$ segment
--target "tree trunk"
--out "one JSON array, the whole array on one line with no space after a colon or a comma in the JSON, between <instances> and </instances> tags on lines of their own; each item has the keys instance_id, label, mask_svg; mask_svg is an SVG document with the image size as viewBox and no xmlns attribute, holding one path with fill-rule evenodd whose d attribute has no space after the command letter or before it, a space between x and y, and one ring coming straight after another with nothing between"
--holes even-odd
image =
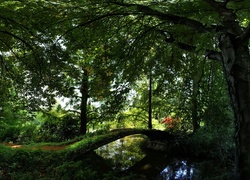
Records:
<instances>
[{"instance_id":1,"label":"tree trunk","mask_svg":"<svg viewBox=\"0 0 250 180\"><path fill-rule=\"evenodd\" d=\"M199 88L199 84L202 78L202 73L196 73L196 76L193 77L193 81L192 96L192 120L193 128L193 132L197 131L200 127L200 125L198 113L198 100Z\"/></svg>"},{"instance_id":2,"label":"tree trunk","mask_svg":"<svg viewBox=\"0 0 250 180\"><path fill-rule=\"evenodd\" d=\"M223 58L222 59L228 85L229 92L235 116L236 138L236 171L236 175L235 179L240 179L244 180L250 178L250 58L249 54L248 41L244 43L244 41L236 36L234 36L227 34L222 34L219 39L221 49Z\"/></svg>"},{"instance_id":3,"label":"tree trunk","mask_svg":"<svg viewBox=\"0 0 250 180\"><path fill-rule=\"evenodd\" d=\"M193 128L193 132L196 132L200 127L200 125L198 117L198 103L196 97L197 99L197 92L193 90L193 94L194 92L192 99L192 120Z\"/></svg>"},{"instance_id":4,"label":"tree trunk","mask_svg":"<svg viewBox=\"0 0 250 180\"><path fill-rule=\"evenodd\" d=\"M152 72L150 72L149 83L149 100L148 109L149 107L148 112L148 129L152 129Z\"/></svg>"},{"instance_id":5,"label":"tree trunk","mask_svg":"<svg viewBox=\"0 0 250 180\"><path fill-rule=\"evenodd\" d=\"M233 74L234 79L236 101L233 103L238 105L236 109L236 121L237 119L236 128L237 137L236 144L238 149L237 153L238 159L238 168L239 166L238 173L241 179L248 179L250 176L250 76L249 71L250 65L249 61L250 61L248 48L247 46L237 51L239 51L238 57L242 57L240 64L235 63L234 72L234 76Z\"/></svg>"},{"instance_id":6,"label":"tree trunk","mask_svg":"<svg viewBox=\"0 0 250 180\"><path fill-rule=\"evenodd\" d=\"M205 61L200 61L200 59L195 56L193 58L194 63L192 66L192 83L191 94L192 92L191 99L191 113L193 129L193 132L196 132L200 127L200 120L202 115L201 114L199 106L199 101L201 101L201 99L199 99L200 92L199 91L201 83L204 73L204 69Z\"/></svg>"},{"instance_id":7,"label":"tree trunk","mask_svg":"<svg viewBox=\"0 0 250 180\"><path fill-rule=\"evenodd\" d=\"M80 113L80 133L83 135L85 135L87 131L87 107L88 93L89 95L88 88L88 73L85 69L84 72L82 79L81 86L81 91L80 89L81 94L81 98Z\"/></svg>"}]
</instances>

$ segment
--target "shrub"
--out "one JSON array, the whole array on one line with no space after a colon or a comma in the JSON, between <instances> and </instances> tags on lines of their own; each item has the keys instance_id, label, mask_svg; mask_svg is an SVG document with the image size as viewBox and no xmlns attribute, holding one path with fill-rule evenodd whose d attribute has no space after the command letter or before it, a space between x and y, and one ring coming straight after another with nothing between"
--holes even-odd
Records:
<instances>
[{"instance_id":1,"label":"shrub","mask_svg":"<svg viewBox=\"0 0 250 180\"><path fill-rule=\"evenodd\" d=\"M224 162L228 160L229 159L233 159L235 146L234 144L233 133L229 130L221 128L221 131L214 131L213 129L205 128L201 128L193 135L190 141L191 146L191 150L192 150L194 155L200 157L205 157L210 158L217 159Z\"/></svg>"},{"instance_id":2,"label":"shrub","mask_svg":"<svg viewBox=\"0 0 250 180\"><path fill-rule=\"evenodd\" d=\"M79 120L73 116L71 115L66 115L62 117L50 116L46 118L45 119L43 123L39 129L38 135L39 141L63 141L71 139L78 135L79 135Z\"/></svg>"}]
</instances>

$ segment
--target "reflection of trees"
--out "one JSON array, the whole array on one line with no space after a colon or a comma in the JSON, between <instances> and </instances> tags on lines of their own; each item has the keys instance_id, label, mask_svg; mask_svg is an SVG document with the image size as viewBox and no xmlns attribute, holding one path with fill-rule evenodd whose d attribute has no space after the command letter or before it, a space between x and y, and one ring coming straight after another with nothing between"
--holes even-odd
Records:
<instances>
[{"instance_id":1,"label":"reflection of trees","mask_svg":"<svg viewBox=\"0 0 250 180\"><path fill-rule=\"evenodd\" d=\"M139 146L140 142L143 140L143 136L137 136L131 135L133 136L128 136L124 138L119 139L113 142L101 147L96 150L97 154L98 154L108 161L113 168L114 170L121 171L127 169L132 166L146 155L141 151L141 150Z\"/></svg>"},{"instance_id":2,"label":"reflection of trees","mask_svg":"<svg viewBox=\"0 0 250 180\"><path fill-rule=\"evenodd\" d=\"M188 163L187 161L174 159L171 157L161 152L152 151L148 152L146 156L138 162L128 169L127 168L126 172L131 172L145 175L149 178L153 178L157 177L160 179L191 179L191 178L193 174L193 165Z\"/></svg>"},{"instance_id":3,"label":"reflection of trees","mask_svg":"<svg viewBox=\"0 0 250 180\"><path fill-rule=\"evenodd\" d=\"M160 175L162 178L163 179L192 179L193 173L193 165L189 165L187 161L174 161L174 162L166 167L160 174Z\"/></svg>"},{"instance_id":4,"label":"reflection of trees","mask_svg":"<svg viewBox=\"0 0 250 180\"><path fill-rule=\"evenodd\" d=\"M142 153L142 152L139 146L143 139L141 136L131 135L133 136L128 136L117 140L101 147L96 150L97 154L104 158L109 165L116 171L123 171L123 173L130 172L138 173L139 174L143 174L149 177L156 178L154 177L160 176L160 178L169 179L191 178L193 174L193 166L184 161L179 160L175 160L164 153L154 151L150 151L146 154Z\"/></svg>"}]
</instances>

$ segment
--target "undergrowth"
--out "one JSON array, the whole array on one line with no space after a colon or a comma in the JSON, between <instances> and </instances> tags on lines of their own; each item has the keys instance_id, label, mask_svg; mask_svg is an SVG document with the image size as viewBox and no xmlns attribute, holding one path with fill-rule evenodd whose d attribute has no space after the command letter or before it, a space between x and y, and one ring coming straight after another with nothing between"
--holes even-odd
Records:
<instances>
[{"instance_id":1,"label":"undergrowth","mask_svg":"<svg viewBox=\"0 0 250 180\"><path fill-rule=\"evenodd\" d=\"M120 179L119 175L113 173L109 170L103 172L102 167L98 167L98 163L94 162L92 157L90 153L76 154L79 152L90 147L93 142L100 141L114 136L105 132L98 132L96 135L88 134L84 137L78 137L72 140L66 142L58 143L42 143L29 145L24 148L18 148L16 149L2 145L0 145L0 179L27 180L40 179L47 180L60 179L64 180L73 179L90 180L107 179ZM73 143L78 140L80 141L70 146L64 150L58 151L43 151L38 147L47 146L64 145ZM122 179L128 179L134 175L129 175Z\"/></svg>"},{"instance_id":2,"label":"undergrowth","mask_svg":"<svg viewBox=\"0 0 250 180\"><path fill-rule=\"evenodd\" d=\"M80 153L84 150L85 151L92 146L94 142L102 142L102 140L112 138L116 132L110 133L102 131L103 132L92 133L82 137L77 137L69 141L58 143L43 143L30 145L26 148L14 149L0 144L0 179L6 180L8 179L19 180L40 179L44 180L48 179L52 180L60 179L64 180L73 179L94 180L103 179L107 180L124 179L145 179L134 174L129 174L126 176L122 177L108 169L104 170L104 167L98 167L99 163L94 161L90 153ZM233 161L234 147L233 139L228 136L231 132L217 132L207 129L200 129L197 133L187 139L187 143L185 147L183 145L179 147L186 148L190 156L207 158L208 159L215 159L221 162ZM45 151L38 149L32 149L32 146L41 147L44 145L66 145L71 143L65 150L57 151ZM229 175L231 172L226 169L222 175L218 173L218 177L226 177L228 171ZM206 167L210 167L212 165L206 165ZM201 167L200 171L203 171ZM78 143L71 144L75 142Z\"/></svg>"}]
</instances>

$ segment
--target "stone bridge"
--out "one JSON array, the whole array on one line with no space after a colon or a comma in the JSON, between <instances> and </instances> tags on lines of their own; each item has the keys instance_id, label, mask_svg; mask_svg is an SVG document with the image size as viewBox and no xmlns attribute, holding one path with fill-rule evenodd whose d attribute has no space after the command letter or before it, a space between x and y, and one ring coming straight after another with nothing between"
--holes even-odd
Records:
<instances>
[{"instance_id":1,"label":"stone bridge","mask_svg":"<svg viewBox=\"0 0 250 180\"><path fill-rule=\"evenodd\" d=\"M131 135L140 134L145 135L151 140L164 140L168 141L169 140L173 140L174 136L164 131L158 130L138 129L115 129L103 135L95 135L92 137L88 137L88 142L84 144L81 145L81 141L75 143L71 145L67 148L68 154L71 150L72 151L71 155L73 155L73 158L77 157L81 155L92 151L104 145L124 137ZM84 140L85 139L81 140L84 141Z\"/></svg>"}]
</instances>

